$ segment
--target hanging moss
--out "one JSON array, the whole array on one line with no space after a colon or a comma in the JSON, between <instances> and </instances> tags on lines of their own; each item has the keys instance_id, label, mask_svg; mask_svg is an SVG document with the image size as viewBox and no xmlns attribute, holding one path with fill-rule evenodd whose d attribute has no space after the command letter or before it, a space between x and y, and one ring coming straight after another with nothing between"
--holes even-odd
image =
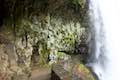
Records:
<instances>
[{"instance_id":1,"label":"hanging moss","mask_svg":"<svg viewBox=\"0 0 120 80\"><path fill-rule=\"evenodd\" d=\"M39 60L40 66L44 66L44 65L48 64L48 58L50 53L50 49L47 48L47 42L44 41L40 42L40 46L42 42L42 48L41 49L43 50L40 50L40 59Z\"/></svg>"}]
</instances>

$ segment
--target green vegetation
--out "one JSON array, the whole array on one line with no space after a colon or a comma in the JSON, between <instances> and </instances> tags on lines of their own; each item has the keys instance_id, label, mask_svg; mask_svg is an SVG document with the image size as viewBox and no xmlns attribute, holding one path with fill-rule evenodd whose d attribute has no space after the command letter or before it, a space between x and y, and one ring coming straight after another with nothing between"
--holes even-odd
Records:
<instances>
[{"instance_id":1,"label":"green vegetation","mask_svg":"<svg viewBox=\"0 0 120 80\"><path fill-rule=\"evenodd\" d=\"M78 5L79 5L83 8L84 8L86 0L70 0L70 2L71 2L77 6Z\"/></svg>"},{"instance_id":2,"label":"green vegetation","mask_svg":"<svg viewBox=\"0 0 120 80\"><path fill-rule=\"evenodd\" d=\"M74 34L70 34L72 35L65 36L64 39L65 43L67 44L74 45L75 43L75 38Z\"/></svg>"},{"instance_id":3,"label":"green vegetation","mask_svg":"<svg viewBox=\"0 0 120 80\"><path fill-rule=\"evenodd\" d=\"M95 80L95 79L91 73L89 69L88 69L82 64L76 64L74 68L76 69L76 74L80 77L81 77L82 80Z\"/></svg>"}]
</instances>

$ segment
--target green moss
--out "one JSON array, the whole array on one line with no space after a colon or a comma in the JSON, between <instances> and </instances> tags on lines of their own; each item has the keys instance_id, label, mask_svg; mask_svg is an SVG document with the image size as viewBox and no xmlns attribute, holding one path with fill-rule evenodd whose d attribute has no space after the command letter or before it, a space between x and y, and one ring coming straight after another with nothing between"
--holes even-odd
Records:
<instances>
[{"instance_id":1,"label":"green moss","mask_svg":"<svg viewBox=\"0 0 120 80\"><path fill-rule=\"evenodd\" d=\"M61 58L65 57L65 53L63 52L58 52L57 54L58 58Z\"/></svg>"},{"instance_id":2,"label":"green moss","mask_svg":"<svg viewBox=\"0 0 120 80\"><path fill-rule=\"evenodd\" d=\"M47 64L46 63L45 57L44 54L40 54L40 59L39 60L40 66L43 65Z\"/></svg>"},{"instance_id":3,"label":"green moss","mask_svg":"<svg viewBox=\"0 0 120 80\"><path fill-rule=\"evenodd\" d=\"M86 0L71 0L69 1L76 5L80 5L83 9L84 8Z\"/></svg>"},{"instance_id":4,"label":"green moss","mask_svg":"<svg viewBox=\"0 0 120 80\"><path fill-rule=\"evenodd\" d=\"M74 34L69 35L64 37L64 42L67 44L74 45L75 42L75 38Z\"/></svg>"},{"instance_id":5,"label":"green moss","mask_svg":"<svg viewBox=\"0 0 120 80\"><path fill-rule=\"evenodd\" d=\"M42 49L40 53L40 60L39 61L40 65L45 66L43 65L47 65L47 61L49 60L47 60L50 53L50 51L51 50L47 49L47 47L46 43L44 43Z\"/></svg>"},{"instance_id":6,"label":"green moss","mask_svg":"<svg viewBox=\"0 0 120 80\"><path fill-rule=\"evenodd\" d=\"M87 74L91 73L90 72L83 64L80 64L78 68L79 68L79 70Z\"/></svg>"},{"instance_id":7,"label":"green moss","mask_svg":"<svg viewBox=\"0 0 120 80\"><path fill-rule=\"evenodd\" d=\"M82 64L77 64L75 68L77 69L78 73L78 75L80 75L82 79L83 80L95 80L95 79L89 69L87 68Z\"/></svg>"}]
</instances>

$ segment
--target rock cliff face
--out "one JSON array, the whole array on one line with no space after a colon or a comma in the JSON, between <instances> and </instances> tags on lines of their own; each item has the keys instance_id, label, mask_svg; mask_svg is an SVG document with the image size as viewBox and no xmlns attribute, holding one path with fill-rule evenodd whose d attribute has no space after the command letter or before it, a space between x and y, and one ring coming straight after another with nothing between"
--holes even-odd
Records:
<instances>
[{"instance_id":1,"label":"rock cliff face","mask_svg":"<svg viewBox=\"0 0 120 80\"><path fill-rule=\"evenodd\" d=\"M67 59L69 58L68 54L78 54L80 50L78 48L81 44L83 40L86 45L87 33L87 28L88 24L87 19L88 19L87 14L87 0L69 0L71 1L65 0L60 0L62 1L56 0L46 0L42 1L36 0L32 6L33 7L29 7L32 5L27 4L27 0L25 0L27 5L26 6L24 5L21 7L20 3L25 3L21 1L16 2L16 4L12 7L16 6L14 14L12 13L10 14L15 15L10 18L11 21L7 20L6 21L7 25L3 24L5 25L3 32L1 27L0 34L4 34L0 36L0 56L0 79L5 80L30 80L31 66L41 66L51 64L55 62L60 59ZM19 9L26 12L24 16L21 14L24 14L20 12L22 17L20 18L18 17L19 13ZM8 33L12 33L8 35L5 34ZM40 3L42 5L40 5L36 3ZM28 12L30 13L28 16ZM11 0L11 4L12 2L12 0ZM7 29L11 28L10 29L10 30ZM77 51L75 50L78 49Z\"/></svg>"},{"instance_id":2,"label":"rock cliff face","mask_svg":"<svg viewBox=\"0 0 120 80\"><path fill-rule=\"evenodd\" d=\"M27 73L23 70L26 68L22 69L22 68L18 66L18 60L19 60L15 50L16 50L15 47L15 46L11 41L7 39L2 36L0 36L0 80L27 80L28 78L28 73Z\"/></svg>"},{"instance_id":3,"label":"rock cliff face","mask_svg":"<svg viewBox=\"0 0 120 80\"><path fill-rule=\"evenodd\" d=\"M75 44L81 42L81 35L82 37L84 33L85 35L85 28L81 26L80 22L75 22L71 20L67 22L62 20L62 18L53 17L48 14L49 15L45 15L41 14L43 15L38 17L36 16L34 16L32 20L34 21L31 21L23 19L19 26L21 26L22 27L18 28L16 40L16 44L17 54L18 54L22 57L23 56L29 57L29 59L31 54L33 56L32 59L33 60L34 60L33 58L34 56L39 57L38 62L43 65L47 63L48 63L48 58L51 58L50 55L55 57L56 60L59 56L57 54L61 53L59 52L71 54L75 53ZM24 55L21 53L25 53ZM30 61L30 58L29 60L26 61ZM29 62L28 66L30 64ZM27 25L27 29L26 27ZM28 49L28 53L27 51ZM20 59L22 59L21 57Z\"/></svg>"}]
</instances>

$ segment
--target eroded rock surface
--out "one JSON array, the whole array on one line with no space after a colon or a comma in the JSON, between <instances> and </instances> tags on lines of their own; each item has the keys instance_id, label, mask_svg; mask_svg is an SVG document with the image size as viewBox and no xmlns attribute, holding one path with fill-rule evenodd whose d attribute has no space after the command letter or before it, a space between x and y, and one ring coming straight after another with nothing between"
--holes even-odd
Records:
<instances>
[{"instance_id":1,"label":"eroded rock surface","mask_svg":"<svg viewBox=\"0 0 120 80\"><path fill-rule=\"evenodd\" d=\"M0 80L28 80L28 73L27 73L23 70L26 70L24 66L24 69L22 69L22 68L18 66L18 62L16 61L18 61L18 57L15 50L15 45L11 43L9 39L6 39L2 36L0 36L0 43L1 41L0 46Z\"/></svg>"}]
</instances>

